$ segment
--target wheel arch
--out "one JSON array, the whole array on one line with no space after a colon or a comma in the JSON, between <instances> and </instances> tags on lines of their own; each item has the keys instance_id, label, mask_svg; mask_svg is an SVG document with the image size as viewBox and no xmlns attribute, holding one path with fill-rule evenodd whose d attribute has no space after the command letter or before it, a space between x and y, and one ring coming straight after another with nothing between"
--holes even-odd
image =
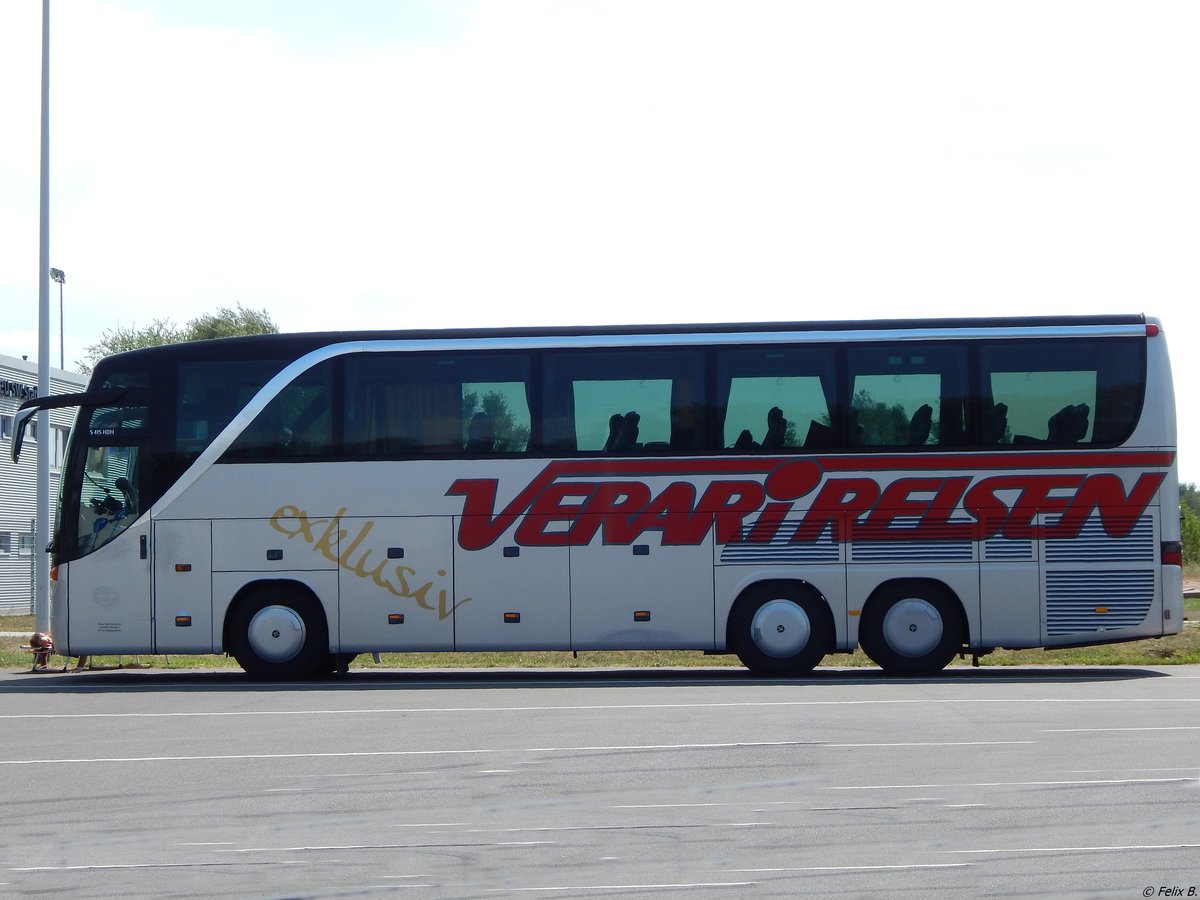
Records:
<instances>
[{"instance_id":1,"label":"wheel arch","mask_svg":"<svg viewBox=\"0 0 1200 900\"><path fill-rule=\"evenodd\" d=\"M799 590L808 594L819 603L819 607L827 618L827 622L832 634L836 634L836 624L830 603L823 593L809 581L802 578L783 578L776 577L753 580L741 585L726 615L724 630L725 650L729 650L734 647L733 623L736 611L743 602L748 602L759 592L777 588L783 590Z\"/></svg>"},{"instance_id":2,"label":"wheel arch","mask_svg":"<svg viewBox=\"0 0 1200 900\"><path fill-rule=\"evenodd\" d=\"M862 616L870 615L873 603L879 602L879 598L895 590L911 590L915 592L930 590L940 593L951 602L958 615L964 646L970 642L970 621L961 596L946 581L929 577L898 577L882 582L873 589L862 608Z\"/></svg>"},{"instance_id":3,"label":"wheel arch","mask_svg":"<svg viewBox=\"0 0 1200 900\"><path fill-rule=\"evenodd\" d=\"M329 614L316 591L309 585L302 581L291 578L258 578L246 582L234 594L226 606L222 619L220 652L227 652L230 645L230 632L231 624L239 607L261 589L270 589L293 592L311 599L322 611L325 630L326 644L332 652L334 649L332 639L334 632L334 625L329 618Z\"/></svg>"}]
</instances>

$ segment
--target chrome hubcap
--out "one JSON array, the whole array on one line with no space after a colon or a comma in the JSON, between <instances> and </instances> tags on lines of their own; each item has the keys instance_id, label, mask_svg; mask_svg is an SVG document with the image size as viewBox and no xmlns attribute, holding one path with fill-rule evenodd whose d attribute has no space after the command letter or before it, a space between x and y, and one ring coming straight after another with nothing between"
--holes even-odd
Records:
<instances>
[{"instance_id":1,"label":"chrome hubcap","mask_svg":"<svg viewBox=\"0 0 1200 900\"><path fill-rule=\"evenodd\" d=\"M295 657L304 646L306 633L303 619L291 607L272 605L259 611L252 617L247 630L248 641L255 654L264 660L277 663L285 662Z\"/></svg>"},{"instance_id":2,"label":"chrome hubcap","mask_svg":"<svg viewBox=\"0 0 1200 900\"><path fill-rule=\"evenodd\" d=\"M941 640L943 633L943 622L937 609L923 598L907 598L893 605L886 614L883 621L883 634L889 648L901 656L912 658L920 658L933 651Z\"/></svg>"},{"instance_id":3,"label":"chrome hubcap","mask_svg":"<svg viewBox=\"0 0 1200 900\"><path fill-rule=\"evenodd\" d=\"M801 651L808 643L812 630L809 618L803 608L791 600L777 599L763 604L756 612L751 623L751 636L757 648L768 656L781 659L792 657Z\"/></svg>"}]
</instances>

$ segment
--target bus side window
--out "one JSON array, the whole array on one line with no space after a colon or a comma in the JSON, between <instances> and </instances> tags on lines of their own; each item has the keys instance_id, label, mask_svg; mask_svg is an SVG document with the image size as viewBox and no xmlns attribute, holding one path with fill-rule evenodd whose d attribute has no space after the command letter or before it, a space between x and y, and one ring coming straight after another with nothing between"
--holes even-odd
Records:
<instances>
[{"instance_id":1,"label":"bus side window","mask_svg":"<svg viewBox=\"0 0 1200 900\"><path fill-rule=\"evenodd\" d=\"M852 347L848 354L852 412L856 415L854 431L861 429L861 445L866 446L893 447L919 447L961 444L965 438L964 405L966 374L965 354L961 348L943 345L902 345Z\"/></svg>"},{"instance_id":2,"label":"bus side window","mask_svg":"<svg viewBox=\"0 0 1200 900\"><path fill-rule=\"evenodd\" d=\"M300 458L323 459L336 456L332 432L332 392L331 385L333 361L329 361L304 372L272 399L235 440L227 452L227 459L293 459Z\"/></svg>"},{"instance_id":3,"label":"bus side window","mask_svg":"<svg viewBox=\"0 0 1200 900\"><path fill-rule=\"evenodd\" d=\"M989 400L984 413L981 434L981 440L984 445L991 445L1001 443L1011 443L1012 435L1008 428L1008 408L1005 402L996 403Z\"/></svg>"},{"instance_id":4,"label":"bus side window","mask_svg":"<svg viewBox=\"0 0 1200 900\"><path fill-rule=\"evenodd\" d=\"M470 381L461 383L460 402L461 407L462 451L468 454L517 454L527 452L530 443L532 423L526 381Z\"/></svg>"},{"instance_id":5,"label":"bus side window","mask_svg":"<svg viewBox=\"0 0 1200 900\"><path fill-rule=\"evenodd\" d=\"M599 351L573 354L546 354L544 388L544 435L547 450L591 453L646 454L702 450L706 432L703 366L703 354L689 350Z\"/></svg>"},{"instance_id":6,"label":"bus side window","mask_svg":"<svg viewBox=\"0 0 1200 900\"><path fill-rule=\"evenodd\" d=\"M1095 443L1116 444L1129 436L1140 414L1139 399L1144 393L1144 342L1136 339L1104 339L1028 340L1000 342L983 346L980 351L982 397L980 442L1018 445L1045 444L1064 446Z\"/></svg>"},{"instance_id":7,"label":"bus side window","mask_svg":"<svg viewBox=\"0 0 1200 900\"><path fill-rule=\"evenodd\" d=\"M399 458L423 456L514 454L528 452L532 428L528 391L530 362L527 356L515 354L470 353L400 353L365 354L345 361L344 416L346 454L354 457Z\"/></svg>"},{"instance_id":8,"label":"bus side window","mask_svg":"<svg viewBox=\"0 0 1200 900\"><path fill-rule=\"evenodd\" d=\"M839 445L832 409L835 389L834 356L831 350L821 347L769 346L758 348L727 348L719 350L717 359L718 415L721 423L720 446L738 452L764 451L769 452L827 449Z\"/></svg>"}]
</instances>

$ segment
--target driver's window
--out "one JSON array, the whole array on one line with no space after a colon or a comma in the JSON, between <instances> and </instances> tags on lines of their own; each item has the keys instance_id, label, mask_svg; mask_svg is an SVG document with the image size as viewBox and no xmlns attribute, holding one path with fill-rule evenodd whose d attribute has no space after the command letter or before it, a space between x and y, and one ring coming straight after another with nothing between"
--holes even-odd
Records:
<instances>
[{"instance_id":1,"label":"driver's window","mask_svg":"<svg viewBox=\"0 0 1200 900\"><path fill-rule=\"evenodd\" d=\"M78 535L80 554L89 553L108 543L135 521L140 511L138 492L138 448L134 446L100 446L88 448L83 480Z\"/></svg>"}]
</instances>

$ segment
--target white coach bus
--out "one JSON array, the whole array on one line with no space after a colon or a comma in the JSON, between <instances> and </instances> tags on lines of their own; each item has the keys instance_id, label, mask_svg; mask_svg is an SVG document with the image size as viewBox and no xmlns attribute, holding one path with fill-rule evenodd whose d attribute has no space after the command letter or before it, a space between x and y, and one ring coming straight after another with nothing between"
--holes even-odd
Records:
<instances>
[{"instance_id":1,"label":"white coach bus","mask_svg":"<svg viewBox=\"0 0 1200 900\"><path fill-rule=\"evenodd\" d=\"M786 676L807 672L826 656L860 647L887 673L919 676L998 647L1052 647L1113 642L1177 633L1183 624L1174 391L1160 324L1140 316L272 335L149 348L108 358L97 366L86 393L27 402L20 424L38 407L80 406L64 467L54 544L53 637L64 654L227 652L255 677L297 678L344 669L355 654L382 651L689 649L736 654L755 675Z\"/></svg>"}]
</instances>

